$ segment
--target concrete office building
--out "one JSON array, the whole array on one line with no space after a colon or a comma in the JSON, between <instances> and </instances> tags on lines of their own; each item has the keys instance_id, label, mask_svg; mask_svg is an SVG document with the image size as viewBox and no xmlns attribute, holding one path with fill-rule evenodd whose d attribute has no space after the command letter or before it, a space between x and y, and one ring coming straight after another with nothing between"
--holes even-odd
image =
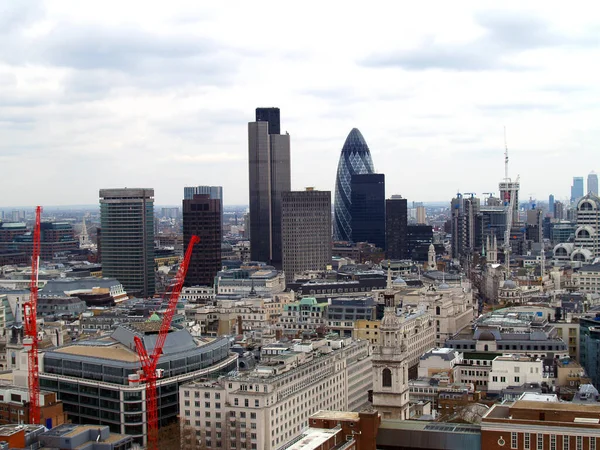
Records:
<instances>
[{"instance_id":1,"label":"concrete office building","mask_svg":"<svg viewBox=\"0 0 600 450\"><path fill-rule=\"evenodd\" d=\"M282 237L281 232L282 210L282 198L283 192L291 191L290 146L290 134L280 135L279 108L256 108L256 121L248 123L249 161L249 192L251 259L255 261L267 262L280 269L282 262Z\"/></svg>"},{"instance_id":2,"label":"concrete office building","mask_svg":"<svg viewBox=\"0 0 600 450\"><path fill-rule=\"evenodd\" d=\"M102 262L103 275L112 278L116 278L130 294L135 294L151 298L155 292L154 253L154 189L124 189L100 189L100 207Z\"/></svg>"},{"instance_id":3,"label":"concrete office building","mask_svg":"<svg viewBox=\"0 0 600 450\"><path fill-rule=\"evenodd\" d=\"M154 321L120 326L110 334L94 339L79 341L45 351L40 358L40 384L42 389L55 392L63 403L64 409L72 423L100 424L109 425L111 432L132 435L139 444L145 444L147 429L145 385L139 382L140 359L135 350L134 336L139 336L150 354L157 339L160 322ZM203 376L229 371L235 368L237 356L230 355L228 338L204 339L193 338L187 330L173 330L169 332L158 367L164 370L164 376L157 381L160 426L175 420L179 413L178 387L182 384Z\"/></svg>"},{"instance_id":4,"label":"concrete office building","mask_svg":"<svg viewBox=\"0 0 600 450\"><path fill-rule=\"evenodd\" d=\"M325 270L331 263L331 193L327 191L318 191L308 188L304 191L294 191L284 192L282 198L282 219L283 269L287 282L293 281L296 274L309 270Z\"/></svg>"},{"instance_id":5,"label":"concrete office building","mask_svg":"<svg viewBox=\"0 0 600 450\"><path fill-rule=\"evenodd\" d=\"M385 204L386 224L386 256L388 259L401 260L408 258L407 245L407 200L402 198L401 196L393 195L391 199L387 199Z\"/></svg>"},{"instance_id":6,"label":"concrete office building","mask_svg":"<svg viewBox=\"0 0 600 450\"><path fill-rule=\"evenodd\" d=\"M372 174L374 170L369 148L364 138L358 129L353 128L347 137L341 152L337 170L335 196L334 211L334 240L339 241L352 241L352 214L351 210L352 202L352 189L351 182L353 174Z\"/></svg>"},{"instance_id":7,"label":"concrete office building","mask_svg":"<svg viewBox=\"0 0 600 450\"><path fill-rule=\"evenodd\" d=\"M220 217L221 221L221 228L223 223L223 214L224 210L223 199L223 190L222 186L194 186L192 187L184 187L184 200L192 200L196 194L204 195L208 195L210 199L219 200L220 204L220 209L221 213Z\"/></svg>"},{"instance_id":8,"label":"concrete office building","mask_svg":"<svg viewBox=\"0 0 600 450\"><path fill-rule=\"evenodd\" d=\"M360 411L368 405L368 391L371 387L371 352L369 342L335 338L306 341L263 347L260 362L254 370L220 378L215 381L205 379L180 386L180 406L182 427L192 427L199 441L209 449L252 449L269 450L283 448L299 436L309 426L309 416L321 410Z\"/></svg>"},{"instance_id":9,"label":"concrete office building","mask_svg":"<svg viewBox=\"0 0 600 450\"><path fill-rule=\"evenodd\" d=\"M351 177L351 215L352 233L351 237L353 242L368 242L374 244L381 249L385 249L385 178L384 174L353 174Z\"/></svg>"},{"instance_id":10,"label":"concrete office building","mask_svg":"<svg viewBox=\"0 0 600 450\"><path fill-rule=\"evenodd\" d=\"M221 269L221 243L222 239L221 214L221 201L217 199L212 199L206 194L194 194L193 199L183 199L183 229L184 249L188 246L192 236L197 235L201 241L194 246L184 286L212 286L216 275Z\"/></svg>"},{"instance_id":11,"label":"concrete office building","mask_svg":"<svg viewBox=\"0 0 600 450\"><path fill-rule=\"evenodd\" d=\"M463 197L460 193L451 201L451 220L452 250L452 258L464 261L468 260L477 247L477 223L476 219L479 213L480 207L480 200L475 197Z\"/></svg>"}]
</instances>

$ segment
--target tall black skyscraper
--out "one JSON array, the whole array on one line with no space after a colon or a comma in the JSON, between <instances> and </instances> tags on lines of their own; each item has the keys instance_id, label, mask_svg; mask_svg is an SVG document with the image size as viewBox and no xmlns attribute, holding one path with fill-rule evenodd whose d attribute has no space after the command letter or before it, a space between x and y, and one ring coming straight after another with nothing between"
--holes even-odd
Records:
<instances>
[{"instance_id":1,"label":"tall black skyscraper","mask_svg":"<svg viewBox=\"0 0 600 450\"><path fill-rule=\"evenodd\" d=\"M429 225L407 225L407 249L409 258L415 261L427 261L429 246L433 241L433 228Z\"/></svg>"},{"instance_id":2,"label":"tall black skyscraper","mask_svg":"<svg viewBox=\"0 0 600 450\"><path fill-rule=\"evenodd\" d=\"M280 135L279 108L256 108L256 121L248 124L249 158L249 185L251 260L268 262L278 268L282 266L282 235L281 230L282 210L281 205L283 192L291 191L290 168L290 134Z\"/></svg>"},{"instance_id":3,"label":"tall black skyscraper","mask_svg":"<svg viewBox=\"0 0 600 450\"><path fill-rule=\"evenodd\" d=\"M385 249L385 176L382 174L353 174L351 180L351 206L352 228L352 242L368 242L374 244L378 247Z\"/></svg>"},{"instance_id":4,"label":"tall black skyscraper","mask_svg":"<svg viewBox=\"0 0 600 450\"><path fill-rule=\"evenodd\" d=\"M386 206L385 210L386 218L386 257L389 259L408 259L407 244L407 200L397 196L392 196L392 198L386 200Z\"/></svg>"},{"instance_id":5,"label":"tall black skyscraper","mask_svg":"<svg viewBox=\"0 0 600 450\"><path fill-rule=\"evenodd\" d=\"M188 245L192 235L200 236L200 242L194 247L185 282L185 286L192 286L199 285L212 286L216 275L221 268L221 199L213 199L207 194L193 194L193 199L183 199L183 225L184 249Z\"/></svg>"}]
</instances>

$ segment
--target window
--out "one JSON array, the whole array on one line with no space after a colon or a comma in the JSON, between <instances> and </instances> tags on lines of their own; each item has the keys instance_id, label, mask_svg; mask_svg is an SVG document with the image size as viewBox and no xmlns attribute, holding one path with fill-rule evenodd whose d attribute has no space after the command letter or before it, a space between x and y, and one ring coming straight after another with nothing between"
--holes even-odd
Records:
<instances>
[{"instance_id":1,"label":"window","mask_svg":"<svg viewBox=\"0 0 600 450\"><path fill-rule=\"evenodd\" d=\"M550 437L550 450L556 450L556 436L555 434L551 434Z\"/></svg>"},{"instance_id":2,"label":"window","mask_svg":"<svg viewBox=\"0 0 600 450\"><path fill-rule=\"evenodd\" d=\"M205 402L205 408L210 408L210 402Z\"/></svg>"},{"instance_id":3,"label":"window","mask_svg":"<svg viewBox=\"0 0 600 450\"><path fill-rule=\"evenodd\" d=\"M569 450L569 441L570 437L567 435L563 435L563 450Z\"/></svg>"},{"instance_id":4,"label":"window","mask_svg":"<svg viewBox=\"0 0 600 450\"><path fill-rule=\"evenodd\" d=\"M524 433L524 450L530 450L530 433Z\"/></svg>"},{"instance_id":5,"label":"window","mask_svg":"<svg viewBox=\"0 0 600 450\"><path fill-rule=\"evenodd\" d=\"M239 406L239 399L237 398L234 399L234 404L235 406Z\"/></svg>"},{"instance_id":6,"label":"window","mask_svg":"<svg viewBox=\"0 0 600 450\"><path fill-rule=\"evenodd\" d=\"M512 432L511 435L511 449L517 449L518 447L518 433L516 432Z\"/></svg>"},{"instance_id":7,"label":"window","mask_svg":"<svg viewBox=\"0 0 600 450\"><path fill-rule=\"evenodd\" d=\"M259 401L257 398L255 401L255 407L259 407Z\"/></svg>"},{"instance_id":8,"label":"window","mask_svg":"<svg viewBox=\"0 0 600 450\"><path fill-rule=\"evenodd\" d=\"M392 387L392 374L390 369L389 368L385 368L382 372L382 386L385 387Z\"/></svg>"},{"instance_id":9,"label":"window","mask_svg":"<svg viewBox=\"0 0 600 450\"><path fill-rule=\"evenodd\" d=\"M589 440L589 449L592 450L596 450L596 438L594 437L590 437Z\"/></svg>"},{"instance_id":10,"label":"window","mask_svg":"<svg viewBox=\"0 0 600 450\"><path fill-rule=\"evenodd\" d=\"M503 383L507 382L506 381L506 378L504 377L500 377L500 381Z\"/></svg>"},{"instance_id":11,"label":"window","mask_svg":"<svg viewBox=\"0 0 600 450\"><path fill-rule=\"evenodd\" d=\"M498 377L497 376L493 376L492 379L493 382L497 382L498 381Z\"/></svg>"},{"instance_id":12,"label":"window","mask_svg":"<svg viewBox=\"0 0 600 450\"><path fill-rule=\"evenodd\" d=\"M543 437L544 435L540 433L538 433L537 436L537 450L544 450L543 441Z\"/></svg>"},{"instance_id":13,"label":"window","mask_svg":"<svg viewBox=\"0 0 600 450\"><path fill-rule=\"evenodd\" d=\"M256 419L256 413L251 413L250 416L251 419Z\"/></svg>"},{"instance_id":14,"label":"window","mask_svg":"<svg viewBox=\"0 0 600 450\"><path fill-rule=\"evenodd\" d=\"M514 380L517 384L518 383L520 382L520 377L516 376L515 375Z\"/></svg>"},{"instance_id":15,"label":"window","mask_svg":"<svg viewBox=\"0 0 600 450\"><path fill-rule=\"evenodd\" d=\"M576 436L576 450L583 450L583 437L581 436Z\"/></svg>"}]
</instances>

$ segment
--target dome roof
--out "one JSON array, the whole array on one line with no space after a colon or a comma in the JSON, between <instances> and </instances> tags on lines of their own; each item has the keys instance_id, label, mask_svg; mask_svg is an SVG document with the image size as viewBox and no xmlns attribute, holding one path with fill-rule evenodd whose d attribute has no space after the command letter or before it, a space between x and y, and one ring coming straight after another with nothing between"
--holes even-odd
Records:
<instances>
[{"instance_id":1,"label":"dome roof","mask_svg":"<svg viewBox=\"0 0 600 450\"><path fill-rule=\"evenodd\" d=\"M438 290L445 290L450 289L450 286L444 282L439 285L438 286Z\"/></svg>"},{"instance_id":2,"label":"dome roof","mask_svg":"<svg viewBox=\"0 0 600 450\"><path fill-rule=\"evenodd\" d=\"M393 281L393 285L400 286L405 286L407 285L406 281L399 276Z\"/></svg>"},{"instance_id":3,"label":"dome roof","mask_svg":"<svg viewBox=\"0 0 600 450\"><path fill-rule=\"evenodd\" d=\"M395 311L391 310L393 311L386 311L381 321L380 329L383 328L395 328L399 329L401 324L399 318L396 316Z\"/></svg>"},{"instance_id":4,"label":"dome roof","mask_svg":"<svg viewBox=\"0 0 600 450\"><path fill-rule=\"evenodd\" d=\"M517 287L516 283L512 280L505 280L502 287L504 288L502 289L516 289Z\"/></svg>"},{"instance_id":5,"label":"dome roof","mask_svg":"<svg viewBox=\"0 0 600 450\"><path fill-rule=\"evenodd\" d=\"M152 322L157 321L161 321L161 319L155 312L150 316L151 317L147 320Z\"/></svg>"}]
</instances>

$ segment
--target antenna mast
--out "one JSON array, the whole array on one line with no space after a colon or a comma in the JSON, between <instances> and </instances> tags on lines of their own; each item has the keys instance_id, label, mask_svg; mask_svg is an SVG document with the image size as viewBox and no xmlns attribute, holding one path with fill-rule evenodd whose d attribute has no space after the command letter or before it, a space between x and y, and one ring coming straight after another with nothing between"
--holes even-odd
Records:
<instances>
[{"instance_id":1,"label":"antenna mast","mask_svg":"<svg viewBox=\"0 0 600 450\"><path fill-rule=\"evenodd\" d=\"M509 182L510 181L508 175L508 165L509 161L507 143L506 130L506 126L504 126L504 133L505 153L505 182Z\"/></svg>"}]
</instances>

